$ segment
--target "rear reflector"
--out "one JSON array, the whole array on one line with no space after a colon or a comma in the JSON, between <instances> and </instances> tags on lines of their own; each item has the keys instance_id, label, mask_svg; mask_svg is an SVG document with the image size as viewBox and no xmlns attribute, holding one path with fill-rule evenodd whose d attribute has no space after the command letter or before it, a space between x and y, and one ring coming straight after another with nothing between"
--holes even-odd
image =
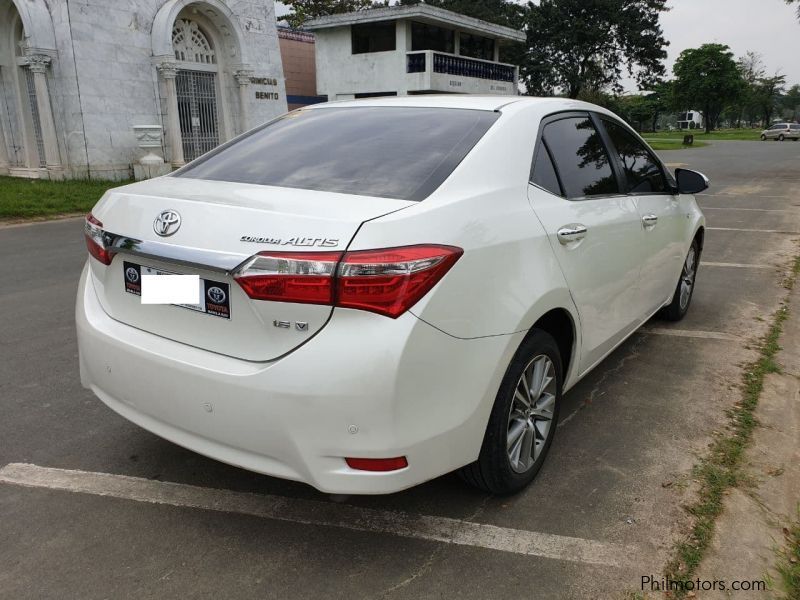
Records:
<instances>
[{"instance_id":1,"label":"rear reflector","mask_svg":"<svg viewBox=\"0 0 800 600\"><path fill-rule=\"evenodd\" d=\"M109 265L113 257L113 253L105 248L103 224L90 213L86 216L85 225L85 236L88 253L104 265Z\"/></svg>"},{"instance_id":2,"label":"rear reflector","mask_svg":"<svg viewBox=\"0 0 800 600\"><path fill-rule=\"evenodd\" d=\"M376 459L368 458L345 458L346 462L349 467L356 470L379 472L383 472L400 470L405 468L409 465L405 456L400 457Z\"/></svg>"},{"instance_id":3,"label":"rear reflector","mask_svg":"<svg viewBox=\"0 0 800 600\"><path fill-rule=\"evenodd\" d=\"M342 253L332 252L261 252L243 266L234 277L251 299L329 305L370 311L396 319L420 300L445 274L464 252L460 248L437 245L419 245L403 247Z\"/></svg>"}]
</instances>

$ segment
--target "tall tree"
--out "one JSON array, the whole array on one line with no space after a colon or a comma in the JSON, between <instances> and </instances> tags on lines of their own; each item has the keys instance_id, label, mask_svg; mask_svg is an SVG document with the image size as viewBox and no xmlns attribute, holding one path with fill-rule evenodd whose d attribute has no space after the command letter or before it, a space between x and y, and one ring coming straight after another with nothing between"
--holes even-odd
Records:
<instances>
[{"instance_id":1,"label":"tall tree","mask_svg":"<svg viewBox=\"0 0 800 600\"><path fill-rule=\"evenodd\" d=\"M290 26L294 28L300 28L305 21L319 17L333 14L337 14L372 8L373 4L372 0L282 0L282 3L289 8L289 13L284 17Z\"/></svg>"},{"instance_id":2,"label":"tall tree","mask_svg":"<svg viewBox=\"0 0 800 600\"><path fill-rule=\"evenodd\" d=\"M760 109L756 100L755 91L758 82L766 73L762 57L759 53L749 51L737 61L737 67L739 71L741 80L741 90L735 103L731 105L727 111L731 121L735 121L737 127L741 127L741 122L744 117L752 127L753 122L759 118Z\"/></svg>"},{"instance_id":3,"label":"tall tree","mask_svg":"<svg viewBox=\"0 0 800 600\"><path fill-rule=\"evenodd\" d=\"M636 80L640 88L647 88L659 81L665 72L663 61L666 57L667 43L660 25L660 14L667 10L666 0L542 0L538 5L528 4L528 54L522 66L523 79L530 93L548 95L559 89L571 98L577 98L584 89L610 89L621 92L620 80L624 69Z\"/></svg>"},{"instance_id":4,"label":"tall tree","mask_svg":"<svg viewBox=\"0 0 800 600\"><path fill-rule=\"evenodd\" d=\"M754 88L754 100L763 117L763 123L766 128L771 124L773 115L778 106L778 102L783 91L784 91L786 81L785 76L777 74L771 77L765 77L759 78Z\"/></svg>"},{"instance_id":5,"label":"tall tree","mask_svg":"<svg viewBox=\"0 0 800 600\"><path fill-rule=\"evenodd\" d=\"M800 85L795 84L789 89L783 97L781 103L789 119L796 122L800 116Z\"/></svg>"},{"instance_id":6,"label":"tall tree","mask_svg":"<svg viewBox=\"0 0 800 600\"><path fill-rule=\"evenodd\" d=\"M722 111L729 105L736 102L742 91L742 79L729 47L721 44L705 44L699 48L684 50L677 60L673 70L675 75L674 92L676 102L686 109L693 108L699 109L704 117L706 132L711 132L716 126Z\"/></svg>"}]
</instances>

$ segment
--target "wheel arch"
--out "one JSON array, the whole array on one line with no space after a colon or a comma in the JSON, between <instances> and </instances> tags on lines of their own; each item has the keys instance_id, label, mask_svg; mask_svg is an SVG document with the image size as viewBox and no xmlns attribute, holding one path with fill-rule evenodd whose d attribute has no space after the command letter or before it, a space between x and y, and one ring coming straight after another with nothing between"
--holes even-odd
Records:
<instances>
[{"instance_id":1,"label":"wheel arch","mask_svg":"<svg viewBox=\"0 0 800 600\"><path fill-rule=\"evenodd\" d=\"M693 236L693 241L697 241L698 245L698 249L701 255L704 247L705 228L702 224L695 233L694 238Z\"/></svg>"},{"instance_id":2,"label":"wheel arch","mask_svg":"<svg viewBox=\"0 0 800 600\"><path fill-rule=\"evenodd\" d=\"M565 308L560 307L549 310L537 319L529 331L526 339L536 330L544 331L553 337L559 349L563 370L562 377L565 384L570 379L571 371L577 352L578 331L576 322L571 312Z\"/></svg>"}]
</instances>

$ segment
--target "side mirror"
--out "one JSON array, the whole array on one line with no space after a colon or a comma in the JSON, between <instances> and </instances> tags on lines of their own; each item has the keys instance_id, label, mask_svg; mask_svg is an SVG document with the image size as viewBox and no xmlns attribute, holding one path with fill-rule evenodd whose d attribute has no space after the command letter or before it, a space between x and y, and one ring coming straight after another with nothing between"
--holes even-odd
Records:
<instances>
[{"instance_id":1,"label":"side mirror","mask_svg":"<svg viewBox=\"0 0 800 600\"><path fill-rule=\"evenodd\" d=\"M677 168L675 173L678 191L681 194L698 194L709 188L710 183L707 177L701 173L692 170Z\"/></svg>"}]
</instances>

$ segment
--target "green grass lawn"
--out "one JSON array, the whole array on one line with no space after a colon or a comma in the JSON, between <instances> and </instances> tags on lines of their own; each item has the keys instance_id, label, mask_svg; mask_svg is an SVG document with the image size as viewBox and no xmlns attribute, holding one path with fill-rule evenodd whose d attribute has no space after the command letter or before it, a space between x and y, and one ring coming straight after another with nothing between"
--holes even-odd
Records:
<instances>
[{"instance_id":1,"label":"green grass lawn","mask_svg":"<svg viewBox=\"0 0 800 600\"><path fill-rule=\"evenodd\" d=\"M661 131L656 133L642 133L643 137L650 139L659 139L682 140L684 135L694 135L695 139L695 143L706 140L711 141L715 140L726 141L736 140L739 141L760 141L760 136L763 129L743 129L723 129L714 131L709 134L705 134L704 130Z\"/></svg>"},{"instance_id":2,"label":"green grass lawn","mask_svg":"<svg viewBox=\"0 0 800 600\"><path fill-rule=\"evenodd\" d=\"M0 176L0 219L5 220L47 217L75 213L87 213L107 189L129 182L119 182L80 180L62 181L37 180Z\"/></svg>"},{"instance_id":3,"label":"green grass lawn","mask_svg":"<svg viewBox=\"0 0 800 600\"><path fill-rule=\"evenodd\" d=\"M700 148L708 146L708 143L696 140L692 146L684 146L682 138L680 139L669 139L653 138L648 134L644 138L653 149L657 151L674 150L689 148Z\"/></svg>"}]
</instances>

